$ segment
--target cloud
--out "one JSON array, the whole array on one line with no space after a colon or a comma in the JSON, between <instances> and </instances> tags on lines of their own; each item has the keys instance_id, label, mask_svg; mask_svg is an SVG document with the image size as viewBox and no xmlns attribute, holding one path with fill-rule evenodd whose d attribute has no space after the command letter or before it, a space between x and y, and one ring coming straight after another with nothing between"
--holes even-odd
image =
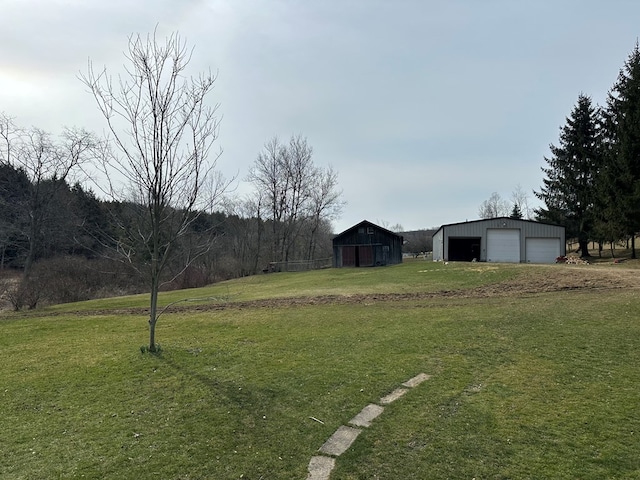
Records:
<instances>
[{"instance_id":1,"label":"cloud","mask_svg":"<svg viewBox=\"0 0 640 480\"><path fill-rule=\"evenodd\" d=\"M0 15L0 108L24 125L36 125L55 132L64 125L77 125L100 131L105 127L91 98L76 76L86 69L88 58L115 73L121 71L129 34L158 32L159 38L177 30L193 48L192 73L210 70L219 74L210 102L221 104L222 125L218 144L225 150L219 164L228 178L237 173L242 180L265 142L275 135L286 138L293 134L306 135L319 165L334 164L348 205L336 231L366 218L417 228L476 218L478 206L495 190L507 199L518 183L528 192L541 185L543 160L581 91L601 104L637 39L640 4L624 2L624 15L620 6L591 0L576 2L451 1L317 0L298 2L287 0L150 0L97 2L81 0L7 0Z\"/></svg>"}]
</instances>

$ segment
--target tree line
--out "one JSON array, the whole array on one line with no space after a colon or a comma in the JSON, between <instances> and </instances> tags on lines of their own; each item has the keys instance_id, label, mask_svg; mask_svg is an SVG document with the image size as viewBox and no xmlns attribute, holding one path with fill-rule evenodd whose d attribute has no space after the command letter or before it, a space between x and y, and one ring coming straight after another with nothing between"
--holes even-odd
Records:
<instances>
[{"instance_id":1,"label":"tree line","mask_svg":"<svg viewBox=\"0 0 640 480\"><path fill-rule=\"evenodd\" d=\"M141 233L148 210L138 202L102 198L76 178L81 173L79 167L93 155L87 151L74 154L66 132L59 140L40 130L22 131L17 127L0 155L0 271L20 272L23 298L14 298L17 307L36 305L40 301L76 301L103 295L149 291L148 278L139 271L148 264L150 254ZM306 139L296 136L291 141L305 144L307 149L306 166L315 174L310 177L293 179L284 171L273 170L275 183L282 183L281 190L264 191L257 186L261 174L254 168L263 164L258 161L249 176L256 185L251 194L243 198L223 197L215 209L190 212L188 226L182 226L179 241L172 246L175 252L164 273L159 279L164 289L196 287L222 280L285 268L287 261L319 262L331 258L332 219L338 214L342 204L335 171L314 166ZM91 135L85 133L72 141L96 142ZM3 126L14 127L11 119L2 115ZM288 158L282 151L280 160ZM59 281L66 276L68 282Z\"/></svg>"},{"instance_id":2,"label":"tree line","mask_svg":"<svg viewBox=\"0 0 640 480\"><path fill-rule=\"evenodd\" d=\"M605 106L595 105L590 96L581 93L560 131L558 145L550 145L551 156L545 158L547 166L542 169L545 176L540 190L534 193L545 204L535 212L538 219L563 225L567 228L567 238L578 239L580 255L589 256L588 242L608 243L612 245L621 240L629 240L632 258L636 258L635 237L640 230L640 50L637 43L621 68L615 82L607 94Z\"/></svg>"},{"instance_id":3,"label":"tree line","mask_svg":"<svg viewBox=\"0 0 640 480\"><path fill-rule=\"evenodd\" d=\"M529 196L520 185L517 185L511 195L510 201L502 198L497 192L493 192L488 199L483 201L478 208L478 212L479 218L484 219L503 217L509 217L515 219L524 219L529 220L532 218L533 212L529 205Z\"/></svg>"},{"instance_id":4,"label":"tree line","mask_svg":"<svg viewBox=\"0 0 640 480\"><path fill-rule=\"evenodd\" d=\"M286 143L275 137L266 143L245 179L253 186L251 194L241 198L230 196L230 184L217 169L218 153L212 148L218 136L217 106L206 101L217 78L209 73L191 77L186 72L192 53L176 33L161 42L153 35L129 37L127 74L113 81L106 69L94 72L92 63L80 79L91 93L106 122L108 134L103 139L83 129L66 129L58 138L37 128L22 128L7 114L0 115L0 270L11 269L20 272L20 281L7 292L15 308L34 307L43 302L74 301L120 293L150 292L150 350L155 350L155 323L160 314L157 310L157 292L163 289L194 287L225 279L276 270L288 262L327 259L331 256L331 221L339 216L344 203L335 170L315 165L312 148L303 135L293 135Z\"/></svg>"}]
</instances>

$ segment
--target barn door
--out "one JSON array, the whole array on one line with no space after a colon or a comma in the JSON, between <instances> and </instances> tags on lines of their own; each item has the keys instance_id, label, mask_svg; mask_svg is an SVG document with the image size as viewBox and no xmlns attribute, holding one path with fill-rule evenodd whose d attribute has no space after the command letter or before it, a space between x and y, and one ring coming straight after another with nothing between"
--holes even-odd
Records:
<instances>
[{"instance_id":1,"label":"barn door","mask_svg":"<svg viewBox=\"0 0 640 480\"><path fill-rule=\"evenodd\" d=\"M356 246L342 246L342 267L356 267Z\"/></svg>"},{"instance_id":2,"label":"barn door","mask_svg":"<svg viewBox=\"0 0 640 480\"><path fill-rule=\"evenodd\" d=\"M373 246L358 246L358 259L359 261L357 266L362 266L360 267L369 266L374 266L374 261Z\"/></svg>"}]
</instances>

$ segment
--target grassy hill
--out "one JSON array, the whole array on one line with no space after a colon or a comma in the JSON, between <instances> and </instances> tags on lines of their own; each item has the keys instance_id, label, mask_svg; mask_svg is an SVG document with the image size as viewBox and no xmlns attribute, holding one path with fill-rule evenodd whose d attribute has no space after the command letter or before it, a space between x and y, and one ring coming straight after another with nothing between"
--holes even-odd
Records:
<instances>
[{"instance_id":1,"label":"grassy hill","mask_svg":"<svg viewBox=\"0 0 640 480\"><path fill-rule=\"evenodd\" d=\"M640 388L640 287L634 265L549 266L436 263L417 260L389 268L339 269L249 277L201 289L165 293L160 301L169 307L158 322L159 356L140 352L147 339L144 295L58 306L35 312L3 315L0 321L0 419L0 479L74 478L197 479L305 479L310 458L333 432L361 410L419 372L433 377L388 407L337 461L331 479L559 478L640 478Z\"/></svg>"}]
</instances>

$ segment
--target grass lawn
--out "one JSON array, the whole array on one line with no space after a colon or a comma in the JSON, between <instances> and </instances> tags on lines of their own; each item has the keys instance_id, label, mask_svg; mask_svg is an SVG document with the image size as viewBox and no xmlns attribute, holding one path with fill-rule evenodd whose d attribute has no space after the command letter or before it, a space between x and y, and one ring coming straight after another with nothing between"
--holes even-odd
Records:
<instances>
[{"instance_id":1,"label":"grass lawn","mask_svg":"<svg viewBox=\"0 0 640 480\"><path fill-rule=\"evenodd\" d=\"M508 282L582 274L599 275L601 266L584 267L433 263L415 260L396 267L365 269L331 269L309 273L260 275L196 290L164 293L163 304L189 299L183 306L218 304L228 307L211 310L192 308L164 313L157 326L161 355L142 354L139 347L147 342L145 312L126 312L121 309L146 307L147 297L139 296L58 306L38 312L4 315L0 325L0 452L0 479L89 478L178 479L305 479L310 458L333 432L362 409L420 372L434 376L389 406L339 459L330 479L567 479L640 478L640 301L638 288L577 288L506 295L433 295L440 291L470 291L489 284L506 286ZM269 299L294 297L327 298L324 302L264 302ZM425 293L398 300L384 294Z\"/></svg>"}]
</instances>

